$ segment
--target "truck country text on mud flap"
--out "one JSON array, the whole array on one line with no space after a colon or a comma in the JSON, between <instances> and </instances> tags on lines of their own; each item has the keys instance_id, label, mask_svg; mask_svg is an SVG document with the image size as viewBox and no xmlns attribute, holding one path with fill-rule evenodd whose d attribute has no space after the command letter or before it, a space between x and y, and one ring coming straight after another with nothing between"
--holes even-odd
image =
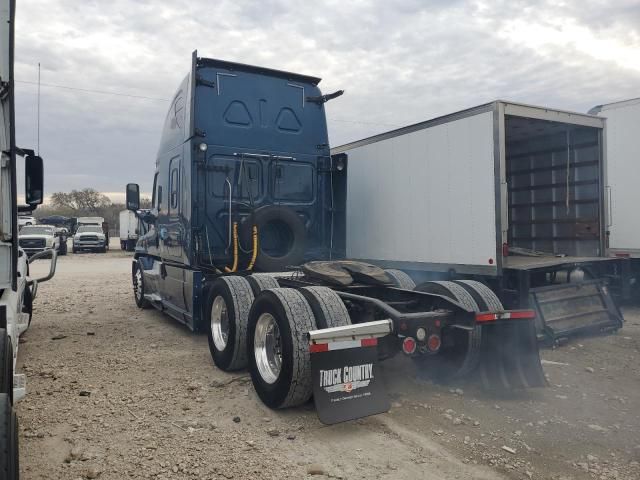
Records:
<instances>
[{"instance_id":1,"label":"truck country text on mud flap","mask_svg":"<svg viewBox=\"0 0 640 480\"><path fill-rule=\"evenodd\" d=\"M378 338L394 334L394 323L390 318L361 324L317 330L309 332L309 348L312 372L314 402L319 419L323 423L329 425L386 412L390 409L390 401L378 368ZM528 322L536 315L533 311L522 310L518 311L492 312L476 313L473 323L490 328L501 323L522 320ZM414 354L407 342L403 342L403 352L408 355ZM492 364L497 369L504 368L503 364ZM475 328L459 324L458 328ZM480 376L486 376L482 369ZM515 349L519 345L512 345Z\"/></svg>"}]
</instances>

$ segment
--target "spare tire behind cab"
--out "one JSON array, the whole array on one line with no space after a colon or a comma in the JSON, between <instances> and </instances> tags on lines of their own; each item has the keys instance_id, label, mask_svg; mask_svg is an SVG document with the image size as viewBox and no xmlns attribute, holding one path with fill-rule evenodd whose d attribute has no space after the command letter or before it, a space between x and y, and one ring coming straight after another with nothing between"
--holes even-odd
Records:
<instances>
[{"instance_id":1,"label":"spare tire behind cab","mask_svg":"<svg viewBox=\"0 0 640 480\"><path fill-rule=\"evenodd\" d=\"M267 205L259 208L243 220L241 230L241 237L243 248L251 252L253 247L252 228L255 224L258 229L258 253L255 264L255 269L261 271L280 271L291 265L301 264L304 259L307 235L305 226L302 220L293 209L279 205Z\"/></svg>"}]
</instances>

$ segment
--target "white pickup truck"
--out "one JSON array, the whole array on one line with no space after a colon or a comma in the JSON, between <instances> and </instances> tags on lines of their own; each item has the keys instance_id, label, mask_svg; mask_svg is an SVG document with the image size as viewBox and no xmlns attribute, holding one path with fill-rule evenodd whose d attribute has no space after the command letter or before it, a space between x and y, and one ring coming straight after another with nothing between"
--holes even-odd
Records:
<instances>
[{"instance_id":1,"label":"white pickup truck","mask_svg":"<svg viewBox=\"0 0 640 480\"><path fill-rule=\"evenodd\" d=\"M66 253L66 248L61 248L61 238L59 230L55 226L47 225L31 225L22 227L19 233L19 245L25 252L29 256L48 250L54 250L60 254Z\"/></svg>"},{"instance_id":2,"label":"white pickup truck","mask_svg":"<svg viewBox=\"0 0 640 480\"><path fill-rule=\"evenodd\" d=\"M104 253L109 249L107 238L103 231L103 227L96 225L81 225L77 230L73 238L72 252L77 253L84 250L100 252L100 253Z\"/></svg>"}]
</instances>

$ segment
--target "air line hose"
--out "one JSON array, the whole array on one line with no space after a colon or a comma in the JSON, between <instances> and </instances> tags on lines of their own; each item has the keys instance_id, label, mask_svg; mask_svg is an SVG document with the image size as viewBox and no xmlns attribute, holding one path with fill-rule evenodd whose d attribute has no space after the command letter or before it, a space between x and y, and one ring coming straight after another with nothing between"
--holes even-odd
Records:
<instances>
[{"instance_id":1,"label":"air line hose","mask_svg":"<svg viewBox=\"0 0 640 480\"><path fill-rule=\"evenodd\" d=\"M258 229L256 225L253 225L252 230L252 237L253 247L252 256L249 264L247 268L247 270L252 270L257 257L258 251Z\"/></svg>"},{"instance_id":2,"label":"air line hose","mask_svg":"<svg viewBox=\"0 0 640 480\"><path fill-rule=\"evenodd\" d=\"M233 221L233 264L231 268L225 266L225 272L232 273L237 271L238 263L238 223Z\"/></svg>"}]
</instances>

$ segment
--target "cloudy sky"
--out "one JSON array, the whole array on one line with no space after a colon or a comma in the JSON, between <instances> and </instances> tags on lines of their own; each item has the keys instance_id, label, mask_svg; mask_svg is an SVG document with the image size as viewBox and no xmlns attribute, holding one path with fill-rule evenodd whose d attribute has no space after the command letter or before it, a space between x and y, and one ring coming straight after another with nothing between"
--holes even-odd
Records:
<instances>
[{"instance_id":1,"label":"cloudy sky","mask_svg":"<svg viewBox=\"0 0 640 480\"><path fill-rule=\"evenodd\" d=\"M521 1L409 0L354 0L350 1L240 0L18 0L16 38L17 137L20 146L36 146L37 64L41 63L41 109L40 154L46 159L46 193L92 187L104 192L121 192L128 181L140 182L143 191L149 191L161 128L169 99L190 67L191 52L197 48L199 55L293 71L323 77L321 86L326 93L343 88L347 94L326 105L332 146L500 98L583 112L597 104L640 96L640 0Z\"/></svg>"}]
</instances>

